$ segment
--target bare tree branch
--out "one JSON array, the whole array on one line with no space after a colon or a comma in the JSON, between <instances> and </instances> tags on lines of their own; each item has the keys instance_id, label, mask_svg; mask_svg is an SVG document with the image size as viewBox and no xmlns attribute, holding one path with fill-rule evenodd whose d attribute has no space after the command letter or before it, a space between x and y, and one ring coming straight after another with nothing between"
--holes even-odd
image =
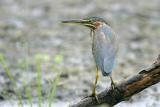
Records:
<instances>
[{"instance_id":1,"label":"bare tree branch","mask_svg":"<svg viewBox=\"0 0 160 107\"><path fill-rule=\"evenodd\" d=\"M159 82L160 82L160 54L157 59L153 65L148 69L143 70L138 73L137 75L133 76L125 81L120 82L122 83L117 84L115 89L113 91L110 87L110 89L107 89L97 95L99 102L99 104L94 97L88 97L83 99L79 102L75 104L71 105L71 107L85 107L98 105L106 103L107 104L110 106L112 106L118 103L127 99L128 99L135 94L140 92L146 88L150 87L150 86L155 84Z\"/></svg>"}]
</instances>

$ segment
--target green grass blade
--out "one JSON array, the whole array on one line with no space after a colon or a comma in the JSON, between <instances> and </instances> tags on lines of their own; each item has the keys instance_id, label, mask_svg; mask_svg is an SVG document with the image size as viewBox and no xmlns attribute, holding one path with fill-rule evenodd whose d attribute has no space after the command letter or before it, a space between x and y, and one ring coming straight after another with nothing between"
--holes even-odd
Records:
<instances>
[{"instance_id":1,"label":"green grass blade","mask_svg":"<svg viewBox=\"0 0 160 107\"><path fill-rule=\"evenodd\" d=\"M25 89L25 93L28 99L30 106L31 107L33 107L32 102L32 97L30 93L31 93L29 87L26 86L25 81L23 81L23 86Z\"/></svg>"},{"instance_id":2,"label":"green grass blade","mask_svg":"<svg viewBox=\"0 0 160 107\"><path fill-rule=\"evenodd\" d=\"M25 58L25 67L24 67L26 72L30 71L29 70L29 52L28 43L27 42L25 43L23 48L25 53L24 52ZM28 99L28 101L30 105L30 107L34 106L32 104L32 98L30 89L25 83L25 81L23 81L23 87L25 87L25 93Z\"/></svg>"},{"instance_id":3,"label":"green grass blade","mask_svg":"<svg viewBox=\"0 0 160 107\"><path fill-rule=\"evenodd\" d=\"M28 102L29 100L30 107L32 107L32 98L30 94L30 90L27 86L26 89L26 95L28 98Z\"/></svg>"},{"instance_id":4,"label":"green grass blade","mask_svg":"<svg viewBox=\"0 0 160 107\"><path fill-rule=\"evenodd\" d=\"M53 106L52 105L52 104L56 90L56 88L58 84L60 78L61 72L57 75L57 76L53 84L53 88L52 86L51 91L48 101L49 99L48 103L49 101L49 107Z\"/></svg>"},{"instance_id":5,"label":"green grass blade","mask_svg":"<svg viewBox=\"0 0 160 107\"><path fill-rule=\"evenodd\" d=\"M12 83L15 88L15 92L18 97L18 100L21 107L23 107L22 98L20 94L17 90L17 86L16 82L13 77L10 70L5 61L5 59L3 55L1 53L0 56L0 64L1 64L5 71L5 72Z\"/></svg>"},{"instance_id":6,"label":"green grass blade","mask_svg":"<svg viewBox=\"0 0 160 107\"><path fill-rule=\"evenodd\" d=\"M38 101L38 106L41 107L42 102L41 93L41 67L40 69L41 65L41 62L39 62L41 61L37 62L37 87Z\"/></svg>"}]
</instances>

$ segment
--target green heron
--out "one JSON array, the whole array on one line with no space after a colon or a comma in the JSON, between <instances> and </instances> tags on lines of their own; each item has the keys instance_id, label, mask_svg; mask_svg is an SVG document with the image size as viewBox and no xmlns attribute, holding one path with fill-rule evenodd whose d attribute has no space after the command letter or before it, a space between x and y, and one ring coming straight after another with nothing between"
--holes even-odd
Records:
<instances>
[{"instance_id":1,"label":"green heron","mask_svg":"<svg viewBox=\"0 0 160 107\"><path fill-rule=\"evenodd\" d=\"M103 76L109 76L111 80L111 84L112 90L115 86L115 85L111 75L112 69L113 69L116 57L117 49L116 40L115 36L117 35L115 33L109 25L104 19L97 17L91 17L82 19L74 20L66 20L61 22L64 23L69 23L78 24L89 27L91 32L90 35L91 35L92 43L92 52L94 59L96 63L96 79L94 83L92 94L92 96L96 97L97 100L96 91L96 85L99 77L98 70L100 70L102 72Z\"/></svg>"}]
</instances>

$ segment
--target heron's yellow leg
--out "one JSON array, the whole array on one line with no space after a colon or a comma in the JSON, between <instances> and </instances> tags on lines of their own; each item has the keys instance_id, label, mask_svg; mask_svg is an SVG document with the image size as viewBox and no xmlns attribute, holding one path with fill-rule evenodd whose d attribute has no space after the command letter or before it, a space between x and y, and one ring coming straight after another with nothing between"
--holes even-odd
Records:
<instances>
[{"instance_id":1,"label":"heron's yellow leg","mask_svg":"<svg viewBox=\"0 0 160 107\"><path fill-rule=\"evenodd\" d=\"M115 82L113 80L112 75L110 75L111 85L112 89L116 88L115 87Z\"/></svg>"},{"instance_id":2,"label":"heron's yellow leg","mask_svg":"<svg viewBox=\"0 0 160 107\"><path fill-rule=\"evenodd\" d=\"M96 94L96 85L98 81L99 78L98 67L96 67L96 79L93 85L92 96L94 96L96 98L97 102L99 102Z\"/></svg>"}]
</instances>

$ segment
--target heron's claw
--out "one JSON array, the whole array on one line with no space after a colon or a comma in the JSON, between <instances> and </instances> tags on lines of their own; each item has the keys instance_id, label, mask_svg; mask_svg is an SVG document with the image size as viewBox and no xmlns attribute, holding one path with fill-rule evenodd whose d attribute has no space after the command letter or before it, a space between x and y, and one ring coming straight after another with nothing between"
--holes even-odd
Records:
<instances>
[{"instance_id":1,"label":"heron's claw","mask_svg":"<svg viewBox=\"0 0 160 107\"><path fill-rule=\"evenodd\" d=\"M111 87L113 91L116 87L116 83L112 81L111 83Z\"/></svg>"},{"instance_id":2,"label":"heron's claw","mask_svg":"<svg viewBox=\"0 0 160 107\"><path fill-rule=\"evenodd\" d=\"M111 87L113 91L116 87L117 89L116 84L113 80L111 75L110 74L111 86Z\"/></svg>"},{"instance_id":3,"label":"heron's claw","mask_svg":"<svg viewBox=\"0 0 160 107\"><path fill-rule=\"evenodd\" d=\"M99 101L96 93L95 92L91 94L90 97L95 97L96 100L99 104Z\"/></svg>"},{"instance_id":4,"label":"heron's claw","mask_svg":"<svg viewBox=\"0 0 160 107\"><path fill-rule=\"evenodd\" d=\"M112 90L116 90L115 89L120 92L122 91L116 86L117 82L111 82L111 86Z\"/></svg>"},{"instance_id":5,"label":"heron's claw","mask_svg":"<svg viewBox=\"0 0 160 107\"><path fill-rule=\"evenodd\" d=\"M95 97L96 101L99 103L98 97L97 97L96 93L92 93L92 94L84 97L83 99L87 98L88 97Z\"/></svg>"}]
</instances>

